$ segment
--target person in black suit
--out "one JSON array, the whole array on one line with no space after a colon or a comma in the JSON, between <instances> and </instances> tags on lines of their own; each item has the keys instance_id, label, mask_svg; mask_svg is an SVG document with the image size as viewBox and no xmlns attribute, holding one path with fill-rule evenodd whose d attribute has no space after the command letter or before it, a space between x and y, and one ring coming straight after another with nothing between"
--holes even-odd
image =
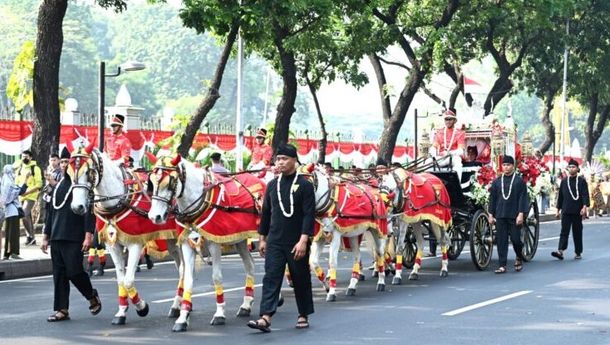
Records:
<instances>
[{"instance_id":1,"label":"person in black suit","mask_svg":"<svg viewBox=\"0 0 610 345\"><path fill-rule=\"evenodd\" d=\"M588 208L590 205L590 201L587 182L584 178L578 176L579 169L577 160L571 159L568 164L568 176L561 181L558 194L556 218L561 218L561 232L557 251L552 252L551 255L561 260L564 258L563 253L568 248L568 239L570 232L572 228L573 239L575 248L575 259L581 259L583 250L582 237L582 232L583 228L582 219L588 216Z\"/></svg>"}]
</instances>

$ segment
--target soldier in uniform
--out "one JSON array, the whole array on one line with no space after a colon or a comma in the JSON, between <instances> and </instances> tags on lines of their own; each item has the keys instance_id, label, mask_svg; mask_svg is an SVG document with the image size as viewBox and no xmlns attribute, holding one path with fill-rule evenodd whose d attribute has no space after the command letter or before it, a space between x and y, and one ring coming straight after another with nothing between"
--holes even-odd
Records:
<instances>
[{"instance_id":1,"label":"soldier in uniform","mask_svg":"<svg viewBox=\"0 0 610 345\"><path fill-rule=\"evenodd\" d=\"M123 129L125 117L122 115L116 114L112 119L110 125L112 132L106 139L104 146L106 152L111 160L115 161L119 160L124 163L128 164L132 146L130 140L124 135Z\"/></svg>"},{"instance_id":2,"label":"soldier in uniform","mask_svg":"<svg viewBox=\"0 0 610 345\"><path fill-rule=\"evenodd\" d=\"M276 165L281 174L269 183L266 190L259 229L259 249L261 256L265 257L265 275L263 279L263 289L260 307L260 319L248 322L248 327L265 332L270 332L271 319L277 309L285 266L288 265L294 286L294 290L298 313L296 328L300 329L309 327L308 316L314 312L310 272L309 267L309 237L313 235L315 214L315 195L313 185L303 176L298 174L296 169L297 157L297 150L293 145L284 144L277 148Z\"/></svg>"},{"instance_id":3,"label":"soldier in uniform","mask_svg":"<svg viewBox=\"0 0 610 345\"><path fill-rule=\"evenodd\" d=\"M451 165L452 169L457 172L459 181L461 181L462 169L462 155L464 154L465 144L465 135L464 131L454 127L457 121L455 111L451 110L447 110L444 114L444 120L445 124L444 128L437 130L435 134L431 153L437 160L438 164L442 167L449 166Z\"/></svg>"},{"instance_id":4,"label":"soldier in uniform","mask_svg":"<svg viewBox=\"0 0 610 345\"><path fill-rule=\"evenodd\" d=\"M272 149L269 145L265 143L267 132L267 130L263 128L259 128L256 133L255 139L256 141L252 150L252 157L251 161L249 165L249 169L260 169L271 165L272 154Z\"/></svg>"},{"instance_id":5,"label":"soldier in uniform","mask_svg":"<svg viewBox=\"0 0 610 345\"><path fill-rule=\"evenodd\" d=\"M503 174L494 180L490 189L489 214L489 223L492 224L496 223L496 233L499 262L499 266L494 273L505 273L506 269L508 249L508 240L509 234L516 256L516 260L514 266L515 271L520 272L523 267L522 245L520 230L529 209L529 201L526 184L521 177L516 175L515 171L515 162L513 156L504 156L502 163Z\"/></svg>"},{"instance_id":6,"label":"soldier in uniform","mask_svg":"<svg viewBox=\"0 0 610 345\"><path fill-rule=\"evenodd\" d=\"M578 176L579 169L578 162L572 159L568 163L568 176L561 181L558 193L556 218L561 217L561 229L560 238L557 251L553 251L551 255L563 261L563 252L568 248L568 239L571 227L573 234L573 238L575 249L575 259L581 259L581 255L583 250L582 237L582 232L583 228L582 219L588 215L588 208L590 205L588 186L584 178Z\"/></svg>"}]
</instances>

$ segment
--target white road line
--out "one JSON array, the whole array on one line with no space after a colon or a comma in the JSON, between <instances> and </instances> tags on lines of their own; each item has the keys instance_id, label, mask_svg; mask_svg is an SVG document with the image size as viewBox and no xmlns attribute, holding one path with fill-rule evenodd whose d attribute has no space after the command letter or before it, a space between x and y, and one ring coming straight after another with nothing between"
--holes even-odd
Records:
<instances>
[{"instance_id":1,"label":"white road line","mask_svg":"<svg viewBox=\"0 0 610 345\"><path fill-rule=\"evenodd\" d=\"M554 240L556 240L560 238L561 237L557 236L555 237L547 238L543 239L539 239L539 242Z\"/></svg>"},{"instance_id":2,"label":"white road line","mask_svg":"<svg viewBox=\"0 0 610 345\"><path fill-rule=\"evenodd\" d=\"M197 297L206 296L215 294L215 291L211 291L205 293L195 294L191 296L192 298ZM175 299L173 298L167 298L169 299L155 300L150 303L162 303L171 302ZM242 290L246 289L243 287L235 287L237 288L233 288L224 290L225 293L235 291ZM260 287L263 285L261 284L256 284L252 287L255 288Z\"/></svg>"},{"instance_id":3,"label":"white road line","mask_svg":"<svg viewBox=\"0 0 610 345\"><path fill-rule=\"evenodd\" d=\"M531 290L524 290L507 295L496 298L468 306L451 311L441 314L444 316L453 316L457 315L476 309L481 308L486 306L504 301L521 296L528 294L534 291Z\"/></svg>"}]
</instances>

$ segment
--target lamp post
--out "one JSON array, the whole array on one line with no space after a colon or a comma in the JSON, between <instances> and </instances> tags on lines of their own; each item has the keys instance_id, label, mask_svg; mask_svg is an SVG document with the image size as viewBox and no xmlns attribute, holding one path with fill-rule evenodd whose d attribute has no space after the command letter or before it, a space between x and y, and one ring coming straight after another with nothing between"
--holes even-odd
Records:
<instances>
[{"instance_id":1,"label":"lamp post","mask_svg":"<svg viewBox=\"0 0 610 345\"><path fill-rule=\"evenodd\" d=\"M105 77L116 77L120 75L122 71L128 72L142 70L147 67L142 63L134 61L130 61L122 64L118 67L116 73L112 74L106 74L105 67L105 62L101 60L99 68L99 94L98 103L99 107L98 112L99 117L98 120L98 147L101 152L104 148L105 113Z\"/></svg>"},{"instance_id":2,"label":"lamp post","mask_svg":"<svg viewBox=\"0 0 610 345\"><path fill-rule=\"evenodd\" d=\"M418 118L427 118L429 114L425 113L427 114L423 116L418 116L418 111L416 108L414 111L414 161L416 161L418 157Z\"/></svg>"}]
</instances>

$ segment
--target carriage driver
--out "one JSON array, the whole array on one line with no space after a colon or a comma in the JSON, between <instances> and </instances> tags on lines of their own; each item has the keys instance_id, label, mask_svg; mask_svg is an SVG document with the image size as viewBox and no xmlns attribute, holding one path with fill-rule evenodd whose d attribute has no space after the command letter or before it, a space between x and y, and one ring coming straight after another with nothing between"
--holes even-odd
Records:
<instances>
[{"instance_id":1,"label":"carriage driver","mask_svg":"<svg viewBox=\"0 0 610 345\"><path fill-rule=\"evenodd\" d=\"M119 114L115 114L110 123L111 130L112 132L110 136L106 137L105 144L104 143L105 151L111 160L115 161L119 160L124 163L128 163L131 152L131 141L124 135L123 129L125 117Z\"/></svg>"},{"instance_id":2,"label":"carriage driver","mask_svg":"<svg viewBox=\"0 0 610 345\"><path fill-rule=\"evenodd\" d=\"M457 172L458 178L461 182L462 170L462 155L464 154L465 144L465 135L464 131L454 127L457 121L455 110L449 109L444 114L444 119L445 127L436 131L431 152L432 156L435 157L440 167L447 167L451 164L452 169Z\"/></svg>"},{"instance_id":3,"label":"carriage driver","mask_svg":"<svg viewBox=\"0 0 610 345\"><path fill-rule=\"evenodd\" d=\"M259 128L256 132L255 139L256 141L253 147L252 152L252 158L248 168L251 169L261 169L270 166L273 152L271 146L265 143L266 138L267 134L267 130L263 128Z\"/></svg>"}]
</instances>

